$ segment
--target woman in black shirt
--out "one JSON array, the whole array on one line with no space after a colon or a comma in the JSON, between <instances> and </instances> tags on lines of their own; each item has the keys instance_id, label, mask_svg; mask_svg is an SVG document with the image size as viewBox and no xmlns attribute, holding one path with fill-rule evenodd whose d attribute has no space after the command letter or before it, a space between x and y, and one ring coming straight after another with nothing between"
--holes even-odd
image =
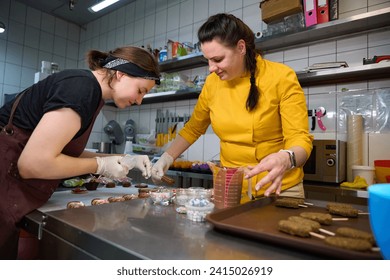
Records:
<instances>
[{"instance_id":1,"label":"woman in black shirt","mask_svg":"<svg viewBox=\"0 0 390 280\"><path fill-rule=\"evenodd\" d=\"M126 164L122 162L124 155L105 155L92 153L84 150L96 117L107 100L112 100L118 108L125 108L135 104L141 104L144 95L159 83L159 74L158 63L152 55L142 48L129 46L116 49L107 53L94 50L88 52L87 57L90 70L66 70L53 74L28 88L16 97L0 109L0 154L4 157L0 166L0 225L0 258L16 258L18 229L17 224L25 214L43 205L51 196L61 179L92 173L99 174L111 178L124 178L130 169L137 167L147 179L151 174L151 164L147 156L134 156L126 155Z\"/></svg>"}]
</instances>

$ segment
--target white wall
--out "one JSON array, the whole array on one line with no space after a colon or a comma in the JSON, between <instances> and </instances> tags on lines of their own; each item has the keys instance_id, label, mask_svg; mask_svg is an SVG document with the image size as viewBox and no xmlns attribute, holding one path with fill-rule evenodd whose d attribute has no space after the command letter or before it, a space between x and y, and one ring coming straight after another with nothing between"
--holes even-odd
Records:
<instances>
[{"instance_id":1,"label":"white wall","mask_svg":"<svg viewBox=\"0 0 390 280\"><path fill-rule=\"evenodd\" d=\"M42 60L57 62L61 69L70 68L74 68L78 67L80 35L80 27L32 8L27 7L19 2L10 0L0 0L0 19L6 26L6 32L0 34L0 104L3 104L3 94L7 94L16 93L34 83L34 74L40 70Z\"/></svg>"},{"instance_id":2,"label":"white wall","mask_svg":"<svg viewBox=\"0 0 390 280\"><path fill-rule=\"evenodd\" d=\"M84 30L75 25L10 0L1 0L0 5L0 20L6 23L10 31L0 35L0 93L14 93L30 85L33 81L34 73L40 70L40 61L45 60L58 62L61 68L85 68L84 55L90 49L108 50L126 44L141 46L149 44L154 48L164 47L168 39L197 42L196 33L198 28L210 15L220 12L229 12L239 17L251 27L254 32L263 30L267 27L261 20L259 0L138 0L121 9L88 24ZM390 53L390 29L384 31L374 32L326 42L309 44L307 46L266 54L265 58L285 63L297 71L316 62L335 61L346 61L351 66L361 65L363 57L367 58L372 56ZM181 114L191 113L196 100L179 101L135 106L125 110L118 110L113 107L106 106L95 124L89 144L98 141L109 141L103 130L104 125L111 119L115 119L123 126L127 119L136 120L140 132L146 133L155 127L156 110L160 108ZM314 108L319 104L326 104L328 113L336 110L334 101L329 98L329 92L338 91L343 88L354 89L367 89L381 87L390 87L390 80L364 81L347 84L334 84L304 88L309 108ZM390 7L390 0L339 0L340 19L346 17L383 8ZM194 144L184 156L191 160L207 160L219 152L218 138L210 130ZM316 138L334 137L336 124L333 120L325 119L328 129L326 133L315 131ZM202 75L207 73L207 67L202 67L183 72L189 76ZM0 94L0 104L2 104L2 94Z\"/></svg>"}]
</instances>

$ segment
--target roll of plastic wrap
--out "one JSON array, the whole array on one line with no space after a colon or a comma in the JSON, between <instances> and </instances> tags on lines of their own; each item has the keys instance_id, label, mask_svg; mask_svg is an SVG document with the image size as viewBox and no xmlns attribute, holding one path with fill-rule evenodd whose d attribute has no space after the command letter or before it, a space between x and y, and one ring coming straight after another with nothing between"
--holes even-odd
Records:
<instances>
[{"instance_id":1,"label":"roll of plastic wrap","mask_svg":"<svg viewBox=\"0 0 390 280\"><path fill-rule=\"evenodd\" d=\"M364 131L363 120L363 115L352 115L347 117L347 182L353 182L354 180L352 173L352 165L363 165L363 135Z\"/></svg>"}]
</instances>

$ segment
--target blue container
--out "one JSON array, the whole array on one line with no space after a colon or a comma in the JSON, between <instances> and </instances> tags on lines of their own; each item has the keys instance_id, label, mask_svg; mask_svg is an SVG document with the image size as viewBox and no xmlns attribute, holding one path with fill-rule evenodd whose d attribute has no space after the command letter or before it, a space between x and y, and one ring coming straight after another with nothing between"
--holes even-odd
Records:
<instances>
[{"instance_id":1,"label":"blue container","mask_svg":"<svg viewBox=\"0 0 390 280\"><path fill-rule=\"evenodd\" d=\"M159 61L161 62L166 61L168 57L167 56L167 51L165 48L163 51L162 49L159 53Z\"/></svg>"},{"instance_id":2,"label":"blue container","mask_svg":"<svg viewBox=\"0 0 390 280\"><path fill-rule=\"evenodd\" d=\"M369 218L371 227L374 237L384 259L390 260L390 184L375 184L368 187L368 194Z\"/></svg>"}]
</instances>

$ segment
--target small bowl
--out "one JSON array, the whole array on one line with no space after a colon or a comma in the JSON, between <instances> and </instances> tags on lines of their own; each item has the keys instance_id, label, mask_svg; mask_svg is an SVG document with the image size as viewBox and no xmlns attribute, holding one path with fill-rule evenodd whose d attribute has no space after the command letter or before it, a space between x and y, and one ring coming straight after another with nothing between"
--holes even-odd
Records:
<instances>
[{"instance_id":1,"label":"small bowl","mask_svg":"<svg viewBox=\"0 0 390 280\"><path fill-rule=\"evenodd\" d=\"M207 200L192 199L185 205L186 209L186 214L188 219L194 221L198 222L202 222L205 221L205 218L207 214L211 213L214 209L215 205Z\"/></svg>"},{"instance_id":2,"label":"small bowl","mask_svg":"<svg viewBox=\"0 0 390 280\"><path fill-rule=\"evenodd\" d=\"M153 202L153 204L168 205L171 201L173 194L174 193L170 190L165 188L156 188L158 189L154 192L150 192L150 197Z\"/></svg>"}]
</instances>

